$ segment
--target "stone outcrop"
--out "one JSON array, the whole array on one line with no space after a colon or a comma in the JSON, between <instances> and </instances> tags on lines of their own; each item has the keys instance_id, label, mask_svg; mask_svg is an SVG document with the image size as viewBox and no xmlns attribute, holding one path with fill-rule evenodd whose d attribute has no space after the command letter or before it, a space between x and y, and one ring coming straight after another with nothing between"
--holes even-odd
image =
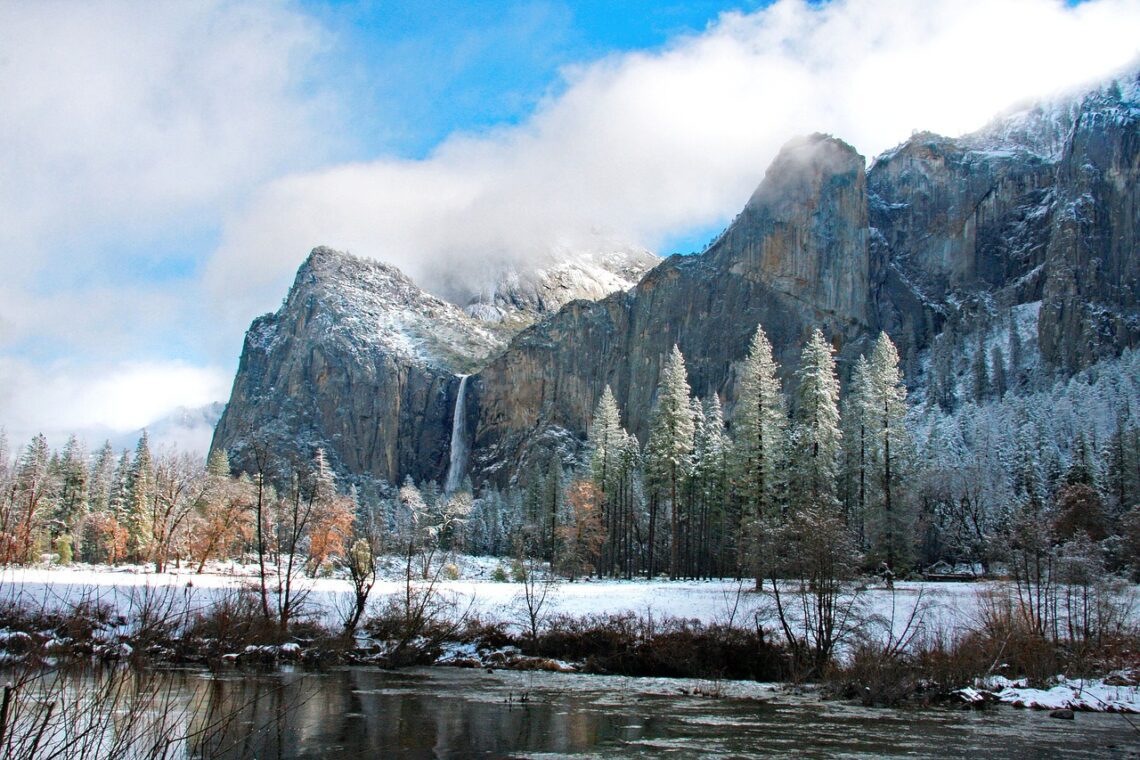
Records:
<instances>
[{"instance_id":1,"label":"stone outcrop","mask_svg":"<svg viewBox=\"0 0 1140 760\"><path fill-rule=\"evenodd\" d=\"M1047 361L1071 371L1104 356L1118 353L1123 346L1136 346L1140 335L1140 253L1137 234L1140 223L1140 72L1086 96L1057 170L1053 226L1046 257L1046 277L1038 336L1041 353Z\"/></svg>"},{"instance_id":2,"label":"stone outcrop","mask_svg":"<svg viewBox=\"0 0 1140 760\"><path fill-rule=\"evenodd\" d=\"M342 473L399 482L405 477L442 482L448 470L453 416L461 375L475 371L505 347L511 335L563 301L585 296L602 296L633 281L659 259L643 251L620 251L577 258L561 265L510 277L496 297L504 300L495 315L458 307L425 292L392 266L318 246L303 263L282 308L255 320L247 333L231 397L214 432L212 447L225 447L236 470L253 470L258 446L281 458L306 460L323 447L334 467Z\"/></svg>"},{"instance_id":3,"label":"stone outcrop","mask_svg":"<svg viewBox=\"0 0 1140 760\"><path fill-rule=\"evenodd\" d=\"M213 446L226 448L236 469L253 470L257 446L265 446L279 457L308 459L316 448L323 448L338 471L396 482L409 475L418 480L441 480L446 472L453 407L459 383L458 373L470 371L504 346L501 340L455 306L425 293L393 267L317 247L300 268L288 297L278 312L257 318L248 331L229 403L215 431Z\"/></svg>"}]
</instances>

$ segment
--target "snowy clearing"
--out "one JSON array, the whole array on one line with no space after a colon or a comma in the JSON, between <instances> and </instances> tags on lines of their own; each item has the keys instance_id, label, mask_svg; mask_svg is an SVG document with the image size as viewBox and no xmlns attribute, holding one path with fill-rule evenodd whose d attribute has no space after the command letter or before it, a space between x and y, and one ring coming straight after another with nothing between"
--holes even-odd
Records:
<instances>
[{"instance_id":1,"label":"snowy clearing","mask_svg":"<svg viewBox=\"0 0 1140 760\"><path fill-rule=\"evenodd\" d=\"M190 569L159 573L140 567L60 567L6 568L0 572L0 603L15 601L55 611L84 601L102 603L125 617L141 603L159 598L175 612L200 609L227 592L257 584L257 566L230 564L198 575ZM754 593L751 582L581 579L574 582L560 581L553 586L543 613L578 617L630 613L655 619L676 618L710 624L752 625L756 615L766 625L775 619L770 593ZM872 587L860 595L860 616L878 619L880 629L891 620L897 633L905 626L916 603L921 607L920 618L927 631L951 634L976 622L981 595L1006 587L1000 583L943 583L899 582L893 591ZM519 623L521 583L490 581L491 571L500 561L488 558L461 558L464 574L476 577L438 581L436 588L446 600L487 622ZM299 580L299 586L308 591L307 606L325 623L336 624L351 595L351 584L344 579L320 578ZM392 563L369 597L374 605L403 590L404 580L394 578L397 569Z\"/></svg>"}]
</instances>

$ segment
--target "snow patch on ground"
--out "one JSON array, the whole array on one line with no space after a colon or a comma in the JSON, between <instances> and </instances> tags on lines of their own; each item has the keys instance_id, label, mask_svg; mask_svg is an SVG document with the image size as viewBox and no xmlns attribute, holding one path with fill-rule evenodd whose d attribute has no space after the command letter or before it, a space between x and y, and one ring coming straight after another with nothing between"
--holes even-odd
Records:
<instances>
[{"instance_id":1,"label":"snow patch on ground","mask_svg":"<svg viewBox=\"0 0 1140 760\"><path fill-rule=\"evenodd\" d=\"M1120 673L1103 679L1067 679L1063 676L1056 676L1055 685L1047 689L1031 688L1023 680L1013 681L1000 676L987 679L982 685L992 692L998 701L1020 707L1051 710L1066 709L1077 711L1140 713L1140 689L1131 678L1132 683L1128 685L1121 683Z\"/></svg>"}]
</instances>

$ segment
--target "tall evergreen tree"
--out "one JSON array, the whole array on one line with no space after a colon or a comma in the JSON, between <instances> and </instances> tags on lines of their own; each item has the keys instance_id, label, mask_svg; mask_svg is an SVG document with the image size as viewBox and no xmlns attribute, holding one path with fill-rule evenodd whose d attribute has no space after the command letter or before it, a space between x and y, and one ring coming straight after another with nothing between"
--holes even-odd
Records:
<instances>
[{"instance_id":1,"label":"tall evergreen tree","mask_svg":"<svg viewBox=\"0 0 1140 760\"><path fill-rule=\"evenodd\" d=\"M676 579L680 571L680 505L679 501L680 489L690 468L694 434L694 424L690 406L690 392L684 358L676 344L663 368L656 395L656 401L650 423L650 430L645 452L647 472L652 487L659 498L667 492L671 511L671 551L670 576ZM651 523L650 534L655 532Z\"/></svg>"},{"instance_id":2,"label":"tall evergreen tree","mask_svg":"<svg viewBox=\"0 0 1140 760\"><path fill-rule=\"evenodd\" d=\"M972 362L972 374L973 394L975 401L980 402L988 398L991 392L991 380L987 366L987 353L985 347L985 334L983 328L979 325L976 345Z\"/></svg>"},{"instance_id":3,"label":"tall evergreen tree","mask_svg":"<svg viewBox=\"0 0 1140 760\"><path fill-rule=\"evenodd\" d=\"M1009 322L1008 345L1009 355L1008 360L1007 387L1015 390L1019 389L1022 383L1023 349L1020 331L1016 315L1011 311L1009 315Z\"/></svg>"},{"instance_id":4,"label":"tall evergreen tree","mask_svg":"<svg viewBox=\"0 0 1140 760\"><path fill-rule=\"evenodd\" d=\"M749 353L742 367L739 394L734 416L734 456L740 493L746 506L746 518L752 523L767 515L772 515L777 508L778 482L783 462L787 421L784 398L771 346L762 327L758 326L750 345Z\"/></svg>"},{"instance_id":5,"label":"tall evergreen tree","mask_svg":"<svg viewBox=\"0 0 1140 760\"><path fill-rule=\"evenodd\" d=\"M94 513L103 513L108 512L116 461L115 453L109 441L106 441L95 456L91 466L89 478L88 498L90 511Z\"/></svg>"},{"instance_id":6,"label":"tall evergreen tree","mask_svg":"<svg viewBox=\"0 0 1140 760\"><path fill-rule=\"evenodd\" d=\"M865 548L865 521L867 513L868 478L871 461L872 415L873 408L870 364L862 354L856 361L851 377L848 390L842 401L842 416L844 460L843 485L843 499L848 523L860 548Z\"/></svg>"},{"instance_id":7,"label":"tall evergreen tree","mask_svg":"<svg viewBox=\"0 0 1140 760\"><path fill-rule=\"evenodd\" d=\"M908 560L911 543L911 518L902 498L901 488L905 467L911 451L910 436L905 424L906 411L906 390L898 364L900 359L893 343L884 331L876 341L869 364L869 396L868 413L873 425L874 457L877 474L878 495L874 522L874 549L892 571Z\"/></svg>"},{"instance_id":8,"label":"tall evergreen tree","mask_svg":"<svg viewBox=\"0 0 1140 760\"><path fill-rule=\"evenodd\" d=\"M620 424L620 411L609 385L606 385L600 398L591 421L587 444L590 458L590 469L593 482L601 494L605 495L611 483L616 458L625 433Z\"/></svg>"},{"instance_id":9,"label":"tall evergreen tree","mask_svg":"<svg viewBox=\"0 0 1140 760\"><path fill-rule=\"evenodd\" d=\"M53 502L57 495L57 484L50 467L51 454L45 437L41 434L35 436L21 455L16 469L10 510L5 510L0 528L0 561L21 563L32 560L42 520L45 514L50 512Z\"/></svg>"},{"instance_id":10,"label":"tall evergreen tree","mask_svg":"<svg viewBox=\"0 0 1140 760\"><path fill-rule=\"evenodd\" d=\"M694 446L694 480L698 509L697 550L698 562L697 573L706 577L723 574L724 568L720 563L725 537L725 504L728 498L728 484L730 464L731 444L725 426L722 407L718 396L714 393L702 403L701 425L695 433Z\"/></svg>"},{"instance_id":11,"label":"tall evergreen tree","mask_svg":"<svg viewBox=\"0 0 1140 760\"><path fill-rule=\"evenodd\" d=\"M1137 426L1127 425L1125 412L1118 412L1115 426L1104 452L1104 487L1107 505L1113 520L1118 519L1135 506L1140 504L1140 452L1137 448Z\"/></svg>"},{"instance_id":12,"label":"tall evergreen tree","mask_svg":"<svg viewBox=\"0 0 1140 760\"><path fill-rule=\"evenodd\" d=\"M52 529L53 535L69 534L76 529L78 521L87 513L89 506L89 490L87 454L85 449L75 436L71 435L66 443L58 464L58 474L60 489Z\"/></svg>"},{"instance_id":13,"label":"tall evergreen tree","mask_svg":"<svg viewBox=\"0 0 1140 760\"><path fill-rule=\"evenodd\" d=\"M146 561L149 557L153 523L152 504L154 497L154 460L150 450L148 433L144 430L136 446L135 453L129 469L126 520L126 526L129 536L128 550L136 561Z\"/></svg>"},{"instance_id":14,"label":"tall evergreen tree","mask_svg":"<svg viewBox=\"0 0 1140 760\"><path fill-rule=\"evenodd\" d=\"M995 397L1000 401L1004 396L1007 391L1008 384L1005 366L1005 360L1000 346L995 344L991 349L990 356L990 362L991 368L990 375L992 390Z\"/></svg>"},{"instance_id":15,"label":"tall evergreen tree","mask_svg":"<svg viewBox=\"0 0 1140 760\"><path fill-rule=\"evenodd\" d=\"M791 478L790 499L794 507L830 509L837 508L837 485L838 465L842 435L838 408L839 386L831 347L820 330L816 329L801 354L801 363L797 373L798 384L791 440L790 469Z\"/></svg>"}]
</instances>

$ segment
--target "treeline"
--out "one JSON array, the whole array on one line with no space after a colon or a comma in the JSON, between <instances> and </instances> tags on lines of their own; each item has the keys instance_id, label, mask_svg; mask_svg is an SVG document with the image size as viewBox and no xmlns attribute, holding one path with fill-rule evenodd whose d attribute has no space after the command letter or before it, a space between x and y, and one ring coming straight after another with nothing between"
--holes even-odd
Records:
<instances>
[{"instance_id":1,"label":"treeline","mask_svg":"<svg viewBox=\"0 0 1140 760\"><path fill-rule=\"evenodd\" d=\"M215 452L205 466L193 456L175 451L153 453L145 431L134 450L116 455L108 442L91 457L73 435L60 452L52 452L43 436L36 436L14 460L0 431L0 563L23 564L49 559L65 564L75 561L94 563L152 563L159 573L171 563L192 563L200 571L207 561L254 554L274 562L282 555L303 554L298 560L313 574L330 557L343 557L357 515L353 497L337 493L335 478L321 451L312 461L292 470L274 484L262 475L232 476L225 452Z\"/></svg>"},{"instance_id":2,"label":"treeline","mask_svg":"<svg viewBox=\"0 0 1140 760\"><path fill-rule=\"evenodd\" d=\"M145 433L133 452L114 453L108 443L91 456L75 438L54 452L40 435L14 456L0 433L0 563L54 560L100 563L191 563L199 570L212 559L243 558L286 576L298 570L313 575L387 552L410 556L439 550L546 559L567 575L706 577L756 577L791 572L784 555L802 539L797 530L819 537L828 531L845 568L899 575L942 563L984 571L1013 570L1025 546L1050 561L1078 553L1100 573L1135 569L1140 552L1140 432L1137 425L1140 361L1132 351L1045 390L1009 394L945 411L936 392L910 405L897 351L885 333L855 364L842 393L830 345L818 330L804 347L793 387L785 390L765 332L759 327L739 371L738 398L727 419L717 396L693 398L681 352L675 348L663 367L646 443L625 432L616 399L607 387L597 405L584 447L555 451L523 472L517 486L506 490L462 488L447 494L435 483L391 485L363 480L339 487L321 450L309 460L288 460L256 440L251 443L252 472L233 475L223 452L215 452L206 465L178 452L153 453Z\"/></svg>"},{"instance_id":3,"label":"treeline","mask_svg":"<svg viewBox=\"0 0 1140 760\"><path fill-rule=\"evenodd\" d=\"M902 574L938 566L970 572L1014 572L1026 545L1053 564L1077 554L1098 573L1134 571L1140 558L1140 358L1133 350L1039 391L1019 381L979 402L959 403L948 413L937 393L923 393L918 404L909 403L897 353L889 337L881 334L869 355L856 361L842 393L828 342L818 332L804 348L792 392L785 392L764 331L759 328L739 374L739 396L727 420L716 395L695 400L687 383L683 355L675 349L663 369L645 446L621 427L621 411L607 387L596 407L583 456L567 468L563 452L522 474L520 486L505 492L485 491L474 500L466 535L470 551L502 553L519 542L570 571L627 577L667 573L672 577L761 576L773 558L771 539L807 513L839 522L848 562L858 570Z\"/></svg>"}]
</instances>

